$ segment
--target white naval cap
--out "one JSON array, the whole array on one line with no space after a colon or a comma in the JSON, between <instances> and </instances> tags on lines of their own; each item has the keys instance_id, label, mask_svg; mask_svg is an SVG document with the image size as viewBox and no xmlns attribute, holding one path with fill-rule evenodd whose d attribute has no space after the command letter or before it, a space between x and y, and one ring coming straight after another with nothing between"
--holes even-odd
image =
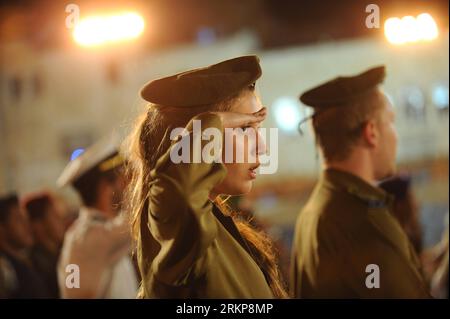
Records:
<instances>
[{"instance_id":1,"label":"white naval cap","mask_svg":"<svg viewBox=\"0 0 450 319\"><path fill-rule=\"evenodd\" d=\"M124 159L119 152L120 140L118 134L112 134L100 140L90 147L80 155L68 163L57 180L57 184L59 187L63 187L69 184L72 184L85 175L90 172L106 172L124 163Z\"/></svg>"}]
</instances>

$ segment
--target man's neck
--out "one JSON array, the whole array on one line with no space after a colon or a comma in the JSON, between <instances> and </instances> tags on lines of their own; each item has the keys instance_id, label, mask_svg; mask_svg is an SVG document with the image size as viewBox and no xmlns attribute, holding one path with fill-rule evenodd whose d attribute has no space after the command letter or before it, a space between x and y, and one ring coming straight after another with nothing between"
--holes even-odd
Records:
<instances>
[{"instance_id":1,"label":"man's neck","mask_svg":"<svg viewBox=\"0 0 450 319\"><path fill-rule=\"evenodd\" d=\"M94 205L90 207L100 213L103 217L107 219L111 219L115 217L116 215L116 214L112 209L108 207L104 207L104 205Z\"/></svg>"},{"instance_id":2,"label":"man's neck","mask_svg":"<svg viewBox=\"0 0 450 319\"><path fill-rule=\"evenodd\" d=\"M354 175L362 179L373 186L376 182L376 180L373 171L372 166L368 160L362 156L351 156L345 160L339 161L329 162L325 164L325 169L334 169L346 172Z\"/></svg>"}]
</instances>

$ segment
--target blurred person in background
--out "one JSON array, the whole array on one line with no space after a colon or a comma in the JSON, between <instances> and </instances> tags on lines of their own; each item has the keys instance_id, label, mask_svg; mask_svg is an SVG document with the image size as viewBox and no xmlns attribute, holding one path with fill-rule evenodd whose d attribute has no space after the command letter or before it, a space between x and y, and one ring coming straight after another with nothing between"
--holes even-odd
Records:
<instances>
[{"instance_id":1,"label":"blurred person in background","mask_svg":"<svg viewBox=\"0 0 450 319\"><path fill-rule=\"evenodd\" d=\"M35 241L30 253L30 259L35 269L39 274L48 288L52 298L58 298L60 297L57 279L57 263L65 232L63 220L64 216L64 212L62 207L57 201L56 197L49 193L40 193L27 196L23 201L23 207L27 211Z\"/></svg>"},{"instance_id":2,"label":"blurred person in background","mask_svg":"<svg viewBox=\"0 0 450 319\"><path fill-rule=\"evenodd\" d=\"M431 292L432 296L436 298L443 299L449 299L449 238L448 227L445 233L444 233L443 237L436 250L436 254L435 263L437 265L436 269L432 275L430 280Z\"/></svg>"},{"instance_id":3,"label":"blurred person in background","mask_svg":"<svg viewBox=\"0 0 450 319\"><path fill-rule=\"evenodd\" d=\"M9 289L9 285L7 281L11 276L10 274L11 272L9 268L9 264L6 259L6 258L0 255L0 299L4 299L7 298Z\"/></svg>"},{"instance_id":4,"label":"blurred person in background","mask_svg":"<svg viewBox=\"0 0 450 319\"><path fill-rule=\"evenodd\" d=\"M396 159L397 137L393 107L379 87L385 76L385 66L380 66L351 77L338 77L303 93L300 98L303 103L314 108L312 123L314 134L324 160L324 170L312 194L297 220L291 266L291 288L294 296L304 298L429 298L429 291L422 277L420 262L407 236L390 212L392 196L377 186L376 182L392 176L396 169Z\"/></svg>"},{"instance_id":5,"label":"blurred person in background","mask_svg":"<svg viewBox=\"0 0 450 319\"><path fill-rule=\"evenodd\" d=\"M394 177L384 181L379 184L379 187L394 196L394 200L391 211L402 227L415 249L417 255L420 256L422 252L422 232L419 220L419 213L417 203L411 189L411 178L407 175L398 175Z\"/></svg>"},{"instance_id":6,"label":"blurred person in background","mask_svg":"<svg viewBox=\"0 0 450 319\"><path fill-rule=\"evenodd\" d=\"M122 195L126 183L122 170L124 161L117 148L117 139L113 138L99 141L67 165L57 182L61 186L71 184L77 191L83 202L78 218L72 224L66 233L58 267L58 279L61 293L63 298L135 298L137 294L137 284L136 273L130 257L131 247L131 240L127 220L121 211ZM68 265L78 265L80 278L79 288L68 286L66 282Z\"/></svg>"},{"instance_id":7,"label":"blurred person in background","mask_svg":"<svg viewBox=\"0 0 450 319\"><path fill-rule=\"evenodd\" d=\"M449 295L449 284L448 280L449 264L449 216L448 211L444 219L445 231L443 232L441 240L436 244L430 248L424 250L422 254L422 260L424 267L424 272L431 288L431 293L433 297L441 299L448 299Z\"/></svg>"},{"instance_id":8,"label":"blurred person in background","mask_svg":"<svg viewBox=\"0 0 450 319\"><path fill-rule=\"evenodd\" d=\"M21 207L17 195L14 194L0 198L0 264L1 290L0 295L5 298L48 298L52 297L43 281L33 267L28 255L28 250L33 246L33 238L27 214Z\"/></svg>"}]
</instances>

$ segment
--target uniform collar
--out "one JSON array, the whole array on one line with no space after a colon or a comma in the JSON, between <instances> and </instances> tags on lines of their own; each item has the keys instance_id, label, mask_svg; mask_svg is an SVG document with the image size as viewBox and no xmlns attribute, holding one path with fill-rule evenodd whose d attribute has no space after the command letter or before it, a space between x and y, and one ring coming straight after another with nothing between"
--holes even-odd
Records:
<instances>
[{"instance_id":1,"label":"uniform collar","mask_svg":"<svg viewBox=\"0 0 450 319\"><path fill-rule=\"evenodd\" d=\"M92 207L82 206L80 209L80 217L82 217L88 219L92 219L96 221L106 221L107 219L102 212Z\"/></svg>"},{"instance_id":2,"label":"uniform collar","mask_svg":"<svg viewBox=\"0 0 450 319\"><path fill-rule=\"evenodd\" d=\"M380 188L374 186L355 175L341 170L333 169L330 168L325 170L322 176L322 181L327 185L333 188L341 189L365 202L370 208L380 208L390 206L393 201L393 197Z\"/></svg>"}]
</instances>

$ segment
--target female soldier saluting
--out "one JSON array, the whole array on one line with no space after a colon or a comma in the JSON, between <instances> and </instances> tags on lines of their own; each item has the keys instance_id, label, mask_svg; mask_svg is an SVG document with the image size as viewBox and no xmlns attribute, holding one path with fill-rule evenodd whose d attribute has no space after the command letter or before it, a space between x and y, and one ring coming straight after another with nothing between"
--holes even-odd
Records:
<instances>
[{"instance_id":1,"label":"female soldier saluting","mask_svg":"<svg viewBox=\"0 0 450 319\"><path fill-rule=\"evenodd\" d=\"M171 158L179 140L171 143L170 134L174 128L185 127L189 143L192 147L194 121L199 119L204 135L206 129L217 129L225 141L225 128L257 129L266 116L266 112L254 90L254 83L262 74L257 56L246 56L229 60L204 68L189 71L150 82L141 90L141 96L151 103L147 111L129 138L129 161L132 177L130 185L129 200L133 229L137 244L137 256L142 279L139 296L145 298L278 298L286 296L270 240L263 234L253 229L237 215L229 212L219 195L237 195L249 192L256 177L255 170L259 164L258 156L266 150L258 135L232 145L234 153L253 154L257 161L222 163L218 161L195 161L185 162L175 163ZM198 137L202 149L209 141Z\"/></svg>"}]
</instances>

